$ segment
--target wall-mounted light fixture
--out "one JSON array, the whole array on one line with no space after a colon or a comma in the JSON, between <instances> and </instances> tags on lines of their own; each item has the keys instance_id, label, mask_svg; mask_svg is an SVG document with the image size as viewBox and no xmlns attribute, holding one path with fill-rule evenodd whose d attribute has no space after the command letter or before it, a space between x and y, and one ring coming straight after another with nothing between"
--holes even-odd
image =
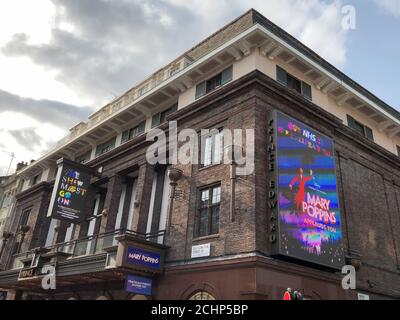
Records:
<instances>
[{"instance_id":1,"label":"wall-mounted light fixture","mask_svg":"<svg viewBox=\"0 0 400 320\"><path fill-rule=\"evenodd\" d=\"M167 217L167 222L166 229L167 227L167 232L168 234L170 229L171 223L171 216L173 208L173 200L175 196L175 192L177 184L177 182L181 179L183 175L183 171L179 169L171 167L167 169L167 174L170 180L170 186L171 186L169 203Z\"/></svg>"}]
</instances>

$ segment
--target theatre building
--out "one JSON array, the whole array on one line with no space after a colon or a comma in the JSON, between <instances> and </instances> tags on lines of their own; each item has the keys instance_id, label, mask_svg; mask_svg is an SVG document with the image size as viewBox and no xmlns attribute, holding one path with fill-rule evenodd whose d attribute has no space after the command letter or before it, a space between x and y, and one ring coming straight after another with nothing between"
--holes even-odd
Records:
<instances>
[{"instance_id":1,"label":"theatre building","mask_svg":"<svg viewBox=\"0 0 400 320\"><path fill-rule=\"evenodd\" d=\"M197 45L71 129L69 135L44 156L17 172L23 188L16 196L1 255L0 287L10 299L255 299L263 300L282 299L287 288L298 291L307 299L400 299L400 114L256 11L250 10ZM201 150L192 162L173 161L175 153L186 141L172 139L183 129L191 129ZM154 135L162 131L167 134L166 161L151 163L145 153L154 146ZM342 266L354 266L356 289L345 290L342 286ZM229 143L228 135L236 130L242 137ZM160 160L164 150L158 149L155 154ZM51 274L55 274L53 288Z\"/></svg>"}]
</instances>

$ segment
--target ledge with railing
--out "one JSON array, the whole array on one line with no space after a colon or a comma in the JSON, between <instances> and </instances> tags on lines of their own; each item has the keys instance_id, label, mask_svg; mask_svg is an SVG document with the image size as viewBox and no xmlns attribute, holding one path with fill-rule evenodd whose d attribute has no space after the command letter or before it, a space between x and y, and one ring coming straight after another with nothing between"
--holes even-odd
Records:
<instances>
[{"instance_id":1,"label":"ledge with railing","mask_svg":"<svg viewBox=\"0 0 400 320\"><path fill-rule=\"evenodd\" d=\"M106 253L106 249L118 245L118 241L116 238L119 236L126 235L138 240L139 241L144 241L162 245L164 242L165 230L160 231L153 233L142 233L125 229L116 230L79 239L56 244L56 245L51 246L40 249L48 254L56 254L63 255L69 259L73 258ZM11 269L17 269L22 268L35 257L35 249L21 254L14 255L12 258Z\"/></svg>"}]
</instances>

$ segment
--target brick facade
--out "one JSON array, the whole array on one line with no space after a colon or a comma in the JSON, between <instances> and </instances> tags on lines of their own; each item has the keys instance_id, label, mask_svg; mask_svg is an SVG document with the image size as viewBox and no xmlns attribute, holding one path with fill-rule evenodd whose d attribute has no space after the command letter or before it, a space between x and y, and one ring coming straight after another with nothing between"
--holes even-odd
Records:
<instances>
[{"instance_id":1,"label":"brick facade","mask_svg":"<svg viewBox=\"0 0 400 320\"><path fill-rule=\"evenodd\" d=\"M351 299L355 297L355 291L346 292L340 288L341 275L313 267L281 261L270 257L271 249L268 239L269 231L267 200L268 167L267 154L267 120L271 111L279 110L332 138L335 144L336 168L344 237L343 242L346 254L352 251L361 253L362 265L357 274L358 291L370 294L372 298L400 298L400 272L399 267L400 251L400 162L394 155L370 141L358 135L326 111L283 87L257 70L230 84L170 116L168 120L177 120L179 129L190 128L197 130L218 127L230 129L255 129L255 170L251 175L236 177L234 208L231 212L231 182L229 165L217 165L201 169L198 165L182 165L176 166L184 172L176 187L170 224L165 241L168 247L165 273L156 279L154 299L185 299L197 290L207 290L219 299L278 299L286 287L302 288L309 297L315 299ZM131 229L135 231L146 232L152 182L157 169L145 162L144 154L147 144L142 136L89 163L94 168L103 167L103 188L107 188L104 205L109 211L107 216L101 218L99 233L113 229L121 191L121 182L125 173L130 170L138 170L138 181L134 217ZM50 185L42 184L36 190L18 198L16 214L20 214L26 207L33 206L29 222L32 227L23 246L24 251L39 246L43 246L48 225L45 215L50 195ZM220 211L219 234L197 239L195 230L198 216L199 188L219 183L222 191ZM211 242L211 256L202 260L191 260L191 246ZM84 235L77 230L74 237Z\"/></svg>"}]
</instances>

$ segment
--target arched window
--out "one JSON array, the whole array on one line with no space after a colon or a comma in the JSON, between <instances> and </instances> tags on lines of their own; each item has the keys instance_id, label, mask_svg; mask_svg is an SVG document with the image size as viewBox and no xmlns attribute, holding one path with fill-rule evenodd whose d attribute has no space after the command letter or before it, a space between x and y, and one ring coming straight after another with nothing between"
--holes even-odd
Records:
<instances>
[{"instance_id":1,"label":"arched window","mask_svg":"<svg viewBox=\"0 0 400 320\"><path fill-rule=\"evenodd\" d=\"M205 291L198 291L189 298L189 300L215 300L215 298L209 293Z\"/></svg>"}]
</instances>

